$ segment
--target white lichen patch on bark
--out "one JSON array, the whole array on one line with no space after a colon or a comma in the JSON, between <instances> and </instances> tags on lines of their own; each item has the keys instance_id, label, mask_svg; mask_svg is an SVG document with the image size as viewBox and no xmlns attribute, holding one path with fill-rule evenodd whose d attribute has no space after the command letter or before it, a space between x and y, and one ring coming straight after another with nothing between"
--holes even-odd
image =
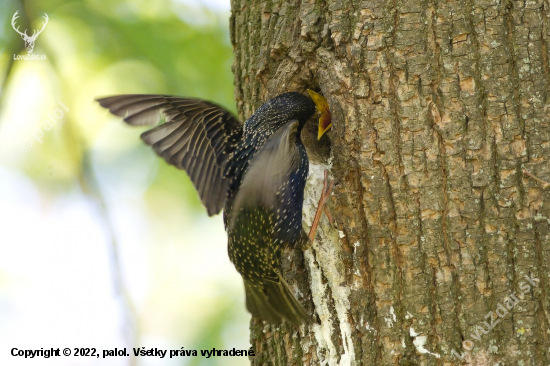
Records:
<instances>
[{"instance_id":1,"label":"white lichen patch on bark","mask_svg":"<svg viewBox=\"0 0 550 366\"><path fill-rule=\"evenodd\" d=\"M393 327L393 326L397 321L396 315L394 310L393 306L391 306L389 312L389 316L388 314L385 318L386 323L388 327L389 328Z\"/></svg>"},{"instance_id":2,"label":"white lichen patch on bark","mask_svg":"<svg viewBox=\"0 0 550 366\"><path fill-rule=\"evenodd\" d=\"M303 253L310 273L311 291L316 312L319 316L321 323L311 326L318 344L317 351L320 360L327 360L327 365L334 366L355 365L355 354L352 337L352 329L349 319L351 286L343 286L346 282L344 272L345 268L342 264L338 231L332 229L324 212L313 244ZM303 222L310 226L313 221L317 208L318 203L323 187L325 166L311 164L305 190L305 195L303 213ZM332 340L333 322L339 322L340 334L344 350L344 354L339 354ZM330 310L328 300L330 295L334 301L335 314Z\"/></svg>"},{"instance_id":3,"label":"white lichen patch on bark","mask_svg":"<svg viewBox=\"0 0 550 366\"><path fill-rule=\"evenodd\" d=\"M413 343L416 349L419 353L428 354L435 356L436 358L440 358L441 357L438 353L433 353L426 349L424 346L426 344L427 338L426 336L423 336L418 333L411 327L409 330L410 336L414 338Z\"/></svg>"}]
</instances>

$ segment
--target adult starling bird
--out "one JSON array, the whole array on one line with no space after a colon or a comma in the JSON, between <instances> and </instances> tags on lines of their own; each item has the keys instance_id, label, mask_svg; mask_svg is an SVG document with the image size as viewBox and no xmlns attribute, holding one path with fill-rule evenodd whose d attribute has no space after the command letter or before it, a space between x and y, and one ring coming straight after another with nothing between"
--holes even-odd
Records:
<instances>
[{"instance_id":1,"label":"adult starling bird","mask_svg":"<svg viewBox=\"0 0 550 366\"><path fill-rule=\"evenodd\" d=\"M311 319L292 294L280 271L282 249L298 242L302 231L302 216L303 194L308 172L308 157L299 135L305 123L319 110L320 114L319 137L330 128L330 114L326 99L310 90L311 98L296 92L281 94L265 103L242 125L231 113L213 103L201 100L161 95L120 95L97 99L98 103L131 125L150 125L165 122L143 133L140 137L169 163L187 172L210 216L216 214L224 207L224 222L228 237L228 250L230 259L244 280L247 307L254 317L276 324L285 319L296 325Z\"/></svg>"}]
</instances>

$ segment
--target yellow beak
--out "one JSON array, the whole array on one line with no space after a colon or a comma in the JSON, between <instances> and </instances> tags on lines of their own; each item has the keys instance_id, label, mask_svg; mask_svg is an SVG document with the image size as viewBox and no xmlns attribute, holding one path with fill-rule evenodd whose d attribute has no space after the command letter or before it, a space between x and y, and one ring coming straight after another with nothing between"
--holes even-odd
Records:
<instances>
[{"instance_id":1,"label":"yellow beak","mask_svg":"<svg viewBox=\"0 0 550 366\"><path fill-rule=\"evenodd\" d=\"M332 125L331 120L331 115L328 104L327 100L321 95L313 91L308 89L308 92L315 104L319 113L320 113L318 129L318 140L320 140L323 135L330 129Z\"/></svg>"}]
</instances>

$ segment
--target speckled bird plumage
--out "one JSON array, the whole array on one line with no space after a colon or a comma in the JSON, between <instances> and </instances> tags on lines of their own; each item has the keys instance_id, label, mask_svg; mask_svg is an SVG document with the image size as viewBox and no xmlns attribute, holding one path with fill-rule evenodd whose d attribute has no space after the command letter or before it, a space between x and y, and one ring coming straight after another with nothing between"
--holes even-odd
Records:
<instances>
[{"instance_id":1,"label":"speckled bird plumage","mask_svg":"<svg viewBox=\"0 0 550 366\"><path fill-rule=\"evenodd\" d=\"M132 125L156 124L164 117L165 122L142 134L142 139L170 164L186 171L194 184L209 215L217 214L224 207L224 222L228 236L228 250L230 259L244 280L247 307L253 316L272 323L279 323L284 319L296 324L311 320L290 291L280 272L282 249L297 242L301 236L303 193L308 172L308 158L299 133L306 122L317 111L314 103L308 96L292 92L279 95L262 105L242 126L232 114L213 103L192 99L154 95L123 95L98 99L99 104Z\"/></svg>"}]
</instances>

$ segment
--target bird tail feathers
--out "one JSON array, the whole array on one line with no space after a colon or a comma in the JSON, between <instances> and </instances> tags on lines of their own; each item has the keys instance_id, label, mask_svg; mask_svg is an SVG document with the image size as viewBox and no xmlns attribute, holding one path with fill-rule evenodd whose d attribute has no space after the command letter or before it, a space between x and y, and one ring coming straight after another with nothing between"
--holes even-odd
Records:
<instances>
[{"instance_id":1,"label":"bird tail feathers","mask_svg":"<svg viewBox=\"0 0 550 366\"><path fill-rule=\"evenodd\" d=\"M247 309L251 312L254 317L261 319L273 324L280 324L284 319L295 325L299 325L304 322L311 323L311 318L299 303L291 292L285 280L279 274L279 282L267 280L261 285L257 285L245 280L246 303Z\"/></svg>"}]
</instances>

